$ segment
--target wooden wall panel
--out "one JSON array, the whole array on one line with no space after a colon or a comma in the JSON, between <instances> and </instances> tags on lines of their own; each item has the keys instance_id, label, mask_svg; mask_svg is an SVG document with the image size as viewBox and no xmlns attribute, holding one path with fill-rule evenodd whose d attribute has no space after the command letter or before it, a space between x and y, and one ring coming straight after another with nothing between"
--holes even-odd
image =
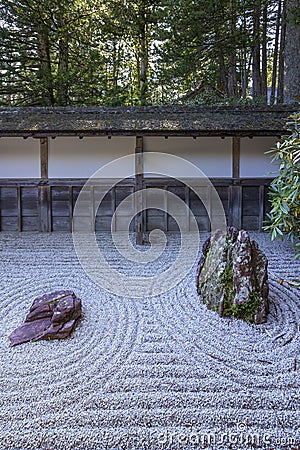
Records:
<instances>
[{"instance_id":1,"label":"wooden wall panel","mask_svg":"<svg viewBox=\"0 0 300 450\"><path fill-rule=\"evenodd\" d=\"M53 216L52 219L52 231L62 232L63 231L71 231L70 218L69 216Z\"/></svg>"},{"instance_id":2,"label":"wooden wall panel","mask_svg":"<svg viewBox=\"0 0 300 450\"><path fill-rule=\"evenodd\" d=\"M21 205L21 225L20 227L21 231L40 231L39 211L38 194L38 189L35 187L20 187Z\"/></svg>"},{"instance_id":3,"label":"wooden wall panel","mask_svg":"<svg viewBox=\"0 0 300 450\"><path fill-rule=\"evenodd\" d=\"M260 200L260 186L243 186L242 191L242 228L250 231L259 229Z\"/></svg>"},{"instance_id":4,"label":"wooden wall panel","mask_svg":"<svg viewBox=\"0 0 300 450\"><path fill-rule=\"evenodd\" d=\"M210 231L210 227L208 223L208 218L204 216L195 216L197 224L198 224L199 231L202 232Z\"/></svg>"},{"instance_id":5,"label":"wooden wall panel","mask_svg":"<svg viewBox=\"0 0 300 450\"><path fill-rule=\"evenodd\" d=\"M18 189L15 187L0 187L0 222L2 231L19 231L19 210L18 206L19 202L18 195Z\"/></svg>"},{"instance_id":6,"label":"wooden wall panel","mask_svg":"<svg viewBox=\"0 0 300 450\"><path fill-rule=\"evenodd\" d=\"M71 212L70 203L72 203L70 196L70 188L67 186L52 186L51 191L51 231L71 231L71 219L72 215Z\"/></svg>"},{"instance_id":7,"label":"wooden wall panel","mask_svg":"<svg viewBox=\"0 0 300 450\"><path fill-rule=\"evenodd\" d=\"M99 213L96 217L95 224L95 230L99 232L108 231L112 230L111 229L112 222L112 218L111 216L99 215Z\"/></svg>"},{"instance_id":8,"label":"wooden wall panel","mask_svg":"<svg viewBox=\"0 0 300 450\"><path fill-rule=\"evenodd\" d=\"M259 218L256 216L244 216L242 219L242 228L248 231L254 231L259 229Z\"/></svg>"},{"instance_id":9,"label":"wooden wall panel","mask_svg":"<svg viewBox=\"0 0 300 450\"><path fill-rule=\"evenodd\" d=\"M206 187L201 194L201 199L196 195L196 193L190 190L189 195L189 205L192 212L197 216L207 216L207 208L209 201L208 193ZM205 203L205 204L201 201L202 198Z\"/></svg>"},{"instance_id":10,"label":"wooden wall panel","mask_svg":"<svg viewBox=\"0 0 300 450\"><path fill-rule=\"evenodd\" d=\"M19 218L16 216L1 216L1 231L19 231Z\"/></svg>"},{"instance_id":11,"label":"wooden wall panel","mask_svg":"<svg viewBox=\"0 0 300 450\"><path fill-rule=\"evenodd\" d=\"M110 231L112 224L112 218L115 208L115 203L116 205L115 199L116 195L115 194L115 188L113 188L108 191L108 188L104 186L105 187L95 187L94 192L94 209L96 218L95 221L95 231Z\"/></svg>"},{"instance_id":12,"label":"wooden wall panel","mask_svg":"<svg viewBox=\"0 0 300 450\"><path fill-rule=\"evenodd\" d=\"M244 186L243 188L242 197L242 212L244 216L258 216L259 214L259 186L255 186L251 187Z\"/></svg>"},{"instance_id":13,"label":"wooden wall panel","mask_svg":"<svg viewBox=\"0 0 300 450\"><path fill-rule=\"evenodd\" d=\"M168 231L175 232L179 232L179 227L176 221L169 215L168 216L168 225L167 227Z\"/></svg>"},{"instance_id":14,"label":"wooden wall panel","mask_svg":"<svg viewBox=\"0 0 300 450\"><path fill-rule=\"evenodd\" d=\"M36 188L32 187L21 187L21 196L22 212L22 216L38 216L38 191Z\"/></svg>"},{"instance_id":15,"label":"wooden wall panel","mask_svg":"<svg viewBox=\"0 0 300 450\"><path fill-rule=\"evenodd\" d=\"M215 186L215 188L218 194L223 206L226 217L228 217L229 211L229 190L228 186Z\"/></svg>"},{"instance_id":16,"label":"wooden wall panel","mask_svg":"<svg viewBox=\"0 0 300 450\"><path fill-rule=\"evenodd\" d=\"M21 181L5 180L0 180L0 231L9 231L72 231L72 218L74 206L84 181L72 180L49 180L45 186L33 180L31 185L28 180ZM266 214L269 210L268 187L271 179L214 179L213 182L222 202L228 221L228 225L237 225L239 220L242 227L248 230L254 230L261 229ZM125 200L123 212L113 224L117 230L121 230L129 216L133 219L135 211L133 202L127 198L135 189L134 180L127 180L110 189L105 196L97 211L96 211L100 193L107 189L109 185L104 179L103 185L95 187L84 194L83 200L86 205L86 209L78 221L97 231L110 231L112 224L112 216L116 206ZM179 181L168 179L145 179L143 188L149 188L154 187L164 189L166 194L162 203L166 208L167 202L167 191L172 192L189 206L196 218L200 231L209 231L210 227L208 214L202 202L191 189ZM144 231L150 231L156 227L166 231L178 231L178 226L172 217L165 211L153 208L147 210L143 213ZM202 195L209 201L210 189L204 186ZM184 211L186 215L186 223L188 230L190 216ZM92 223L92 213L96 213L96 221ZM129 228L134 231L134 220Z\"/></svg>"},{"instance_id":17,"label":"wooden wall panel","mask_svg":"<svg viewBox=\"0 0 300 450\"><path fill-rule=\"evenodd\" d=\"M17 188L15 187L2 187L1 190L1 198L0 196L1 204L1 216L17 216L18 214L18 203Z\"/></svg>"},{"instance_id":18,"label":"wooden wall panel","mask_svg":"<svg viewBox=\"0 0 300 450\"><path fill-rule=\"evenodd\" d=\"M22 219L22 231L40 231L40 226L38 218L38 216L23 216Z\"/></svg>"}]
</instances>

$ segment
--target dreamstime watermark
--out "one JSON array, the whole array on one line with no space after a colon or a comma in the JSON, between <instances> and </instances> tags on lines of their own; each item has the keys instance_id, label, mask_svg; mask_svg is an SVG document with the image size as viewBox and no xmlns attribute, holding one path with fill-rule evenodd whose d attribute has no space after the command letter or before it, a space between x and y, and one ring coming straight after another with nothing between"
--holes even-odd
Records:
<instances>
[{"instance_id":1,"label":"dreamstime watermark","mask_svg":"<svg viewBox=\"0 0 300 450\"><path fill-rule=\"evenodd\" d=\"M204 446L203 447L207 448L207 445L212 445L218 448L218 446L229 445L234 449L233 445L242 446L247 446L264 448L271 445L274 446L292 446L296 445L296 439L292 437L276 437L269 433L263 433L251 432L247 430L247 426L243 423L239 423L235 431L219 432L209 432L205 431L182 433L166 431L162 433L158 433L155 437L155 442L161 447L167 448L176 445L188 445L198 447Z\"/></svg>"},{"instance_id":2,"label":"dreamstime watermark","mask_svg":"<svg viewBox=\"0 0 300 450\"><path fill-rule=\"evenodd\" d=\"M172 192L165 189L152 188L142 189L135 192L126 197L118 206L114 212L112 220L111 233L112 239L116 249L122 257L129 261L142 265L148 264L158 259L165 249L167 241L165 233L161 229L156 229L150 232L149 237L150 246L146 251L134 246L130 238L130 225L137 215L149 208L154 208L169 214L177 223L180 235L180 248L172 265L162 272L152 277L132 276L118 272L105 257L99 248L94 227L98 209L106 194L123 179L136 176L130 168L135 166L135 155L128 155L112 161L95 172L84 185L77 199L73 214L73 227L72 231L75 250L80 263L89 277L99 285L109 292L122 296L126 295L136 298L140 298L157 295L168 291L181 281L190 271L198 257L200 239L197 221L193 213L186 202ZM190 188L202 202L207 212L210 222L211 231L226 230L226 218L222 203L216 190L211 182L201 170L190 162L180 157L168 154L156 152L146 152L147 164L151 169L150 176L167 177L177 180ZM122 178L114 178L113 184L103 186L103 178L107 178L108 174L122 173ZM116 225L122 220L123 227L120 231ZM188 178L179 176L179 172L188 174ZM132 212L128 209L128 204L134 205ZM159 169L153 171L154 166Z\"/></svg>"}]
</instances>

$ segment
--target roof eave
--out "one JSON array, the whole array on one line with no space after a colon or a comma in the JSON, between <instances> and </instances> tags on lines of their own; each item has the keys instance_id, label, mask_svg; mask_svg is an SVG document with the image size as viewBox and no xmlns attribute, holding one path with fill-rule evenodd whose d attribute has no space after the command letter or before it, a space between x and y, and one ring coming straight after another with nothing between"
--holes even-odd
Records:
<instances>
[{"instance_id":1,"label":"roof eave","mask_svg":"<svg viewBox=\"0 0 300 450\"><path fill-rule=\"evenodd\" d=\"M268 130L245 129L237 130L235 129L229 130L151 130L100 130L35 130L0 130L0 137L13 137L34 138L39 138L48 137L52 138L61 137L76 137L80 138L98 136L106 137L129 136L176 137L191 137L195 138L200 137L219 137L223 138L228 137L248 137L250 138L264 136L271 136L280 137L288 131L285 129L280 129Z\"/></svg>"}]
</instances>

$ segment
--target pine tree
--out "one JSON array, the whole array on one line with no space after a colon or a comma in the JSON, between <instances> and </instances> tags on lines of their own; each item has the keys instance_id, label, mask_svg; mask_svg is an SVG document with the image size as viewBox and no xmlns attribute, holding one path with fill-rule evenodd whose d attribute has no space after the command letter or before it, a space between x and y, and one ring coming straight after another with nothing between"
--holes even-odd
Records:
<instances>
[{"instance_id":1,"label":"pine tree","mask_svg":"<svg viewBox=\"0 0 300 450\"><path fill-rule=\"evenodd\" d=\"M284 102L288 104L296 103L300 98L300 4L299 0L287 0L287 9L286 34L284 60L285 65L284 86Z\"/></svg>"}]
</instances>

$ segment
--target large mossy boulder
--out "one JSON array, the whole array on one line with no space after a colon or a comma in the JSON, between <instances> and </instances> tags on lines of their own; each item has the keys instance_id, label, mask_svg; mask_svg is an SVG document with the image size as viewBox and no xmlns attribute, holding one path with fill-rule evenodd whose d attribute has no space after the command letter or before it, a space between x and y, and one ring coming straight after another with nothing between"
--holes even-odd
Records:
<instances>
[{"instance_id":1,"label":"large mossy boulder","mask_svg":"<svg viewBox=\"0 0 300 450\"><path fill-rule=\"evenodd\" d=\"M268 262L266 256L259 248L255 241L251 241L248 233L243 230L239 231L230 226L226 231L216 231L205 243L203 247L203 253L199 262L197 277L197 289L207 307L219 313L220 317L236 317L252 323L260 324L266 321L269 308L268 299L268 277L267 270Z\"/></svg>"}]
</instances>

